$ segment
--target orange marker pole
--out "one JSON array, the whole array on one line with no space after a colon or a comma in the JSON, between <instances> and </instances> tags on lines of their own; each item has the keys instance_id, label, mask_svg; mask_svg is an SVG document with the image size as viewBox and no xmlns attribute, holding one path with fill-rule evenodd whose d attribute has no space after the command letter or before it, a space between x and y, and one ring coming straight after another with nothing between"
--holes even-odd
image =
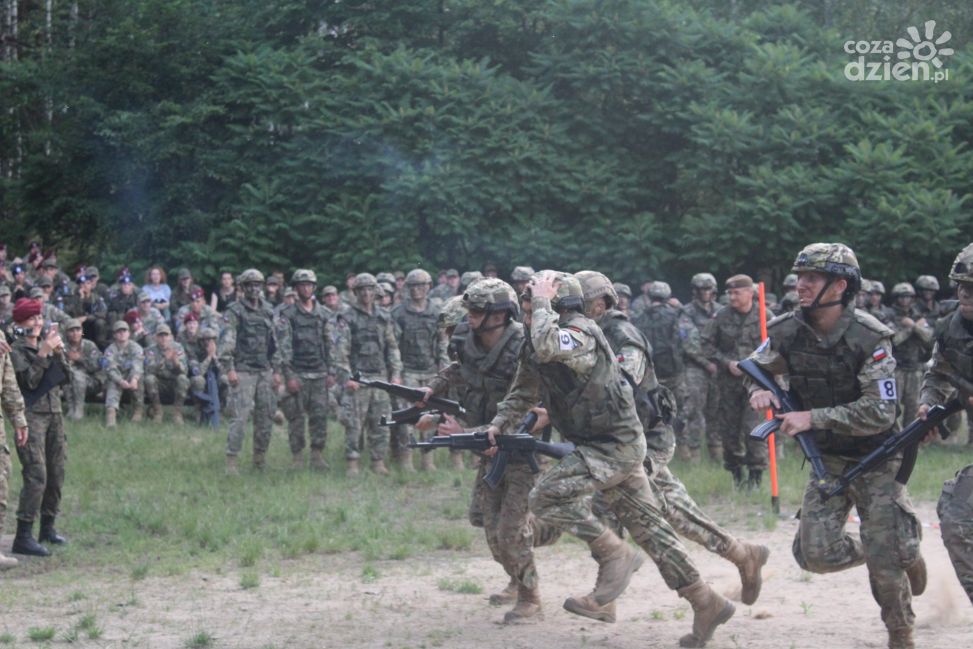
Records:
<instances>
[{"instance_id":1,"label":"orange marker pole","mask_svg":"<svg viewBox=\"0 0 973 649\"><path fill-rule=\"evenodd\" d=\"M775 435L771 433L768 438L769 466L770 473L771 499L772 509L776 515L780 513ZM767 330L765 286L761 281L758 285L759 316L761 340L766 341L768 337ZM774 417L771 409L767 409L766 414L767 421Z\"/></svg>"}]
</instances>

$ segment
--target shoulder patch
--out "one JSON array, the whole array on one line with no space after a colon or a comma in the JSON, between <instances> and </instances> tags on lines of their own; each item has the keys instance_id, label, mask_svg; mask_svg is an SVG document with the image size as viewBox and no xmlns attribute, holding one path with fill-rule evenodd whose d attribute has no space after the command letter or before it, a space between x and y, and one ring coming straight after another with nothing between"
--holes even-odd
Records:
<instances>
[{"instance_id":1,"label":"shoulder patch","mask_svg":"<svg viewBox=\"0 0 973 649\"><path fill-rule=\"evenodd\" d=\"M570 351L580 346L580 342L572 335L572 331L580 333L582 331L573 327L569 329L558 329L559 350L564 351Z\"/></svg>"},{"instance_id":2,"label":"shoulder patch","mask_svg":"<svg viewBox=\"0 0 973 649\"><path fill-rule=\"evenodd\" d=\"M872 358L874 362L878 362L883 360L888 357L888 353L883 347L877 347L872 354Z\"/></svg>"}]
</instances>

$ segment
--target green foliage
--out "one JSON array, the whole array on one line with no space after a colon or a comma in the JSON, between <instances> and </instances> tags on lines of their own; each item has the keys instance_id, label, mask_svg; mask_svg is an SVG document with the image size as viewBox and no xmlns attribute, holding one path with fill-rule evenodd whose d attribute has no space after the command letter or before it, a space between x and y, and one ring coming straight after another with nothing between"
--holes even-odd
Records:
<instances>
[{"instance_id":1,"label":"green foliage","mask_svg":"<svg viewBox=\"0 0 973 649\"><path fill-rule=\"evenodd\" d=\"M76 20L57 2L50 47L44 47L44 12L26 12L22 18L19 58L0 67L0 214L15 247L35 235L64 248L66 261L97 259L109 274L124 262L137 271L152 262L189 267L205 282L223 269L312 267L326 281L338 281L346 271L477 266L490 259L506 270L519 263L573 270L593 266L630 283L659 274L670 281L698 271L768 273L780 279L796 250L811 240L843 240L857 250L866 275L897 282L927 271L940 275L972 231L969 204L973 174L973 56L962 36L973 31L973 10L960 2L906 3L747 0L731 3L628 0L432 1L398 3L238 0L216 5L182 0L91 0ZM843 74L847 38L893 38L930 17L954 34L948 83L849 82Z\"/></svg>"}]
</instances>

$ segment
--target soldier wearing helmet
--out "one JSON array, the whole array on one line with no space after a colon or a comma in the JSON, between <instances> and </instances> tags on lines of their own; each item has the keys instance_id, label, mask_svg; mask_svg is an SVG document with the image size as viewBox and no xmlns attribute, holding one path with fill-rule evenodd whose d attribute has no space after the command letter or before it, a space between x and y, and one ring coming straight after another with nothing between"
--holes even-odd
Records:
<instances>
[{"instance_id":1,"label":"soldier wearing helmet","mask_svg":"<svg viewBox=\"0 0 973 649\"><path fill-rule=\"evenodd\" d=\"M915 282L915 287L917 294L915 305L917 312L926 319L929 324L934 327L938 318L942 315L942 305L935 299L940 289L940 285L936 277L931 275L920 275Z\"/></svg>"},{"instance_id":2,"label":"soldier wearing helmet","mask_svg":"<svg viewBox=\"0 0 973 649\"><path fill-rule=\"evenodd\" d=\"M685 406L686 424L677 442L677 451L684 460L698 461L703 437L705 432L708 455L713 462L721 462L723 453L720 431L716 426L716 416L718 395L715 378L718 370L717 365L707 357L685 353L685 380L687 397ZM693 299L682 308L682 314L691 320L700 335L722 307L715 301L717 285L715 277L709 273L696 273L691 280Z\"/></svg>"},{"instance_id":3,"label":"soldier wearing helmet","mask_svg":"<svg viewBox=\"0 0 973 649\"><path fill-rule=\"evenodd\" d=\"M449 361L446 350L448 342L439 335L438 322L440 309L438 301L430 300L428 296L432 286L432 279L429 273L419 267L410 271L405 278L406 296L403 302L393 308L392 315L398 336L398 344L403 366L403 383L411 387L427 386L439 370L446 366ZM407 441L416 434L412 425L402 425L393 429L392 450L401 469L407 472L414 472L411 451ZM433 452L424 452L421 458L421 466L424 471L430 471L435 469ZM396 405L401 408L412 405L403 402ZM461 454L455 454L454 458L462 459Z\"/></svg>"},{"instance_id":4,"label":"soldier wearing helmet","mask_svg":"<svg viewBox=\"0 0 973 649\"><path fill-rule=\"evenodd\" d=\"M617 310L629 316L632 292L628 284L614 281L612 285L618 297L618 301L616 305Z\"/></svg>"},{"instance_id":5,"label":"soldier wearing helmet","mask_svg":"<svg viewBox=\"0 0 973 649\"><path fill-rule=\"evenodd\" d=\"M923 380L920 396L919 416L925 418L930 407L945 404L952 398L958 398L966 405L968 417L973 407L973 242L957 254L948 277L957 284L957 307L949 314L942 316L936 327L935 342L931 366ZM970 600L973 604L973 495L973 464L968 464L951 479L946 481L937 508L941 523L941 534L958 578Z\"/></svg>"},{"instance_id":6,"label":"soldier wearing helmet","mask_svg":"<svg viewBox=\"0 0 973 649\"><path fill-rule=\"evenodd\" d=\"M460 286L460 274L456 269L451 268L445 271L445 282L437 286L430 291L430 297L443 301L456 295L461 295Z\"/></svg>"},{"instance_id":7,"label":"soldier wearing helmet","mask_svg":"<svg viewBox=\"0 0 973 649\"><path fill-rule=\"evenodd\" d=\"M878 280L866 280L868 285L869 299L867 308L867 312L884 324L888 325L891 320L891 310L883 304L886 291L883 283Z\"/></svg>"},{"instance_id":8,"label":"soldier wearing helmet","mask_svg":"<svg viewBox=\"0 0 973 649\"><path fill-rule=\"evenodd\" d=\"M646 451L645 437L636 407L634 395L601 328L585 314L584 292L578 279L562 272L541 271L530 281L530 327L512 387L501 403L487 433L492 436L513 430L524 414L542 400L548 419L577 449L543 474L530 494L530 510L542 524L551 524L571 532L587 543L600 568L594 590L588 595L569 598L563 605L571 613L604 621L615 621L615 599L624 592L634 571L642 564L643 556L608 527L592 512L591 496L598 491L632 535L657 564L668 586L690 601L695 615L692 633L679 642L684 646L702 646L712 635L716 627L732 617L735 608L703 581L663 513L642 466Z\"/></svg>"},{"instance_id":9,"label":"soldier wearing helmet","mask_svg":"<svg viewBox=\"0 0 973 649\"><path fill-rule=\"evenodd\" d=\"M792 291L796 291L797 283L797 273L789 273L784 279L782 284L783 288L783 293L785 294Z\"/></svg>"},{"instance_id":10,"label":"soldier wearing helmet","mask_svg":"<svg viewBox=\"0 0 973 649\"><path fill-rule=\"evenodd\" d=\"M356 276L354 283L355 302L345 315L350 346L349 359L352 372L361 374L364 378L402 383L402 363L391 313L376 303L378 284L376 277L366 272ZM389 433L380 425L381 417L391 411L391 402L388 394L382 390L362 389L354 380L348 380L345 385L341 418L346 428L346 455L348 475L358 475L362 438L367 439L372 472L386 476L389 472L385 464L385 457L389 449Z\"/></svg>"},{"instance_id":11,"label":"soldier wearing helmet","mask_svg":"<svg viewBox=\"0 0 973 649\"><path fill-rule=\"evenodd\" d=\"M273 413L276 408L274 396L279 380L274 371L274 356L277 345L271 304L263 297L264 275L258 270L250 268L242 272L237 280L243 295L228 306L223 318L224 326L218 345L218 355L221 373L225 374L230 388L229 403L230 419L226 455L226 472L230 475L238 474L237 457L242 449L246 423L252 411L254 436L253 449L253 465L258 471L263 469L271 435Z\"/></svg>"},{"instance_id":12,"label":"soldier wearing helmet","mask_svg":"<svg viewBox=\"0 0 973 649\"><path fill-rule=\"evenodd\" d=\"M747 395L742 373L736 365L761 343L759 306L754 299L754 282L748 275L738 273L724 281L729 306L720 310L703 332L703 346L708 351L709 359L719 367L716 377L718 395L716 426L722 436L723 457L724 467L732 474L735 485L739 488L746 486L751 489L759 487L768 462L768 451L765 443L750 438L749 434L753 427L760 423L760 417L747 407ZM748 470L745 484L744 469Z\"/></svg>"},{"instance_id":13,"label":"soldier wearing helmet","mask_svg":"<svg viewBox=\"0 0 973 649\"><path fill-rule=\"evenodd\" d=\"M516 295L519 296L523 293L531 277L535 274L535 270L529 266L516 266L511 273L511 285Z\"/></svg>"},{"instance_id":14,"label":"soldier wearing helmet","mask_svg":"<svg viewBox=\"0 0 973 649\"><path fill-rule=\"evenodd\" d=\"M278 402L287 422L289 444L292 455L292 469L299 470L305 467L304 452L307 437L310 443L310 467L317 472L329 469L323 455L327 440L327 421L329 406L329 391L335 384L347 382L349 376L347 339L337 337L334 328L334 319L331 313L314 299L317 282L315 271L299 268L292 275L290 284L296 294L294 303L282 307L276 320L279 367L286 393Z\"/></svg>"},{"instance_id":15,"label":"soldier wearing helmet","mask_svg":"<svg viewBox=\"0 0 973 649\"><path fill-rule=\"evenodd\" d=\"M896 363L892 353L892 331L873 317L855 308L852 303L861 277L857 257L847 245L836 243L815 243L804 248L796 258L793 269L798 275L799 310L774 319L768 326L769 344L761 345L750 357L766 370L784 379L806 410L776 415L781 421L780 434L792 436L803 431L812 433L829 473L837 476L886 439L896 424ZM921 525L912 507L905 486L896 481L902 456L855 479L845 493L824 501L813 486L806 487L793 553L801 569L825 574L866 564L872 593L878 603L889 634L889 648L911 648L914 617L910 599L925 590L925 565L919 551ZM751 405L759 414L776 405L772 394L748 382ZM846 532L848 512L855 506L862 520L860 537Z\"/></svg>"},{"instance_id":16,"label":"soldier wearing helmet","mask_svg":"<svg viewBox=\"0 0 973 649\"><path fill-rule=\"evenodd\" d=\"M893 352L896 362L896 378L903 425L912 422L916 416L921 378L932 350L933 328L919 313L915 306L916 291L911 284L904 282L895 285L891 291L892 305L889 309L890 318L888 324L893 331Z\"/></svg>"}]
</instances>

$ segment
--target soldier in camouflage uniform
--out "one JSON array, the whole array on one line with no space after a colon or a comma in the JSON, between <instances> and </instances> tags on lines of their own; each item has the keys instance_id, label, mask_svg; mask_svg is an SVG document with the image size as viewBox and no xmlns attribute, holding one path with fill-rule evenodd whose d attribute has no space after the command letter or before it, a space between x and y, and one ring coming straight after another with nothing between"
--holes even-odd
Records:
<instances>
[{"instance_id":1,"label":"soldier in camouflage uniform","mask_svg":"<svg viewBox=\"0 0 973 649\"><path fill-rule=\"evenodd\" d=\"M108 302L108 322L110 327L117 321L123 318L128 311L138 308L138 294L130 274L123 274L119 279L117 290L111 296Z\"/></svg>"},{"instance_id":2,"label":"soldier in camouflage uniform","mask_svg":"<svg viewBox=\"0 0 973 649\"><path fill-rule=\"evenodd\" d=\"M177 334L181 329L186 316L190 313L195 314L199 321L201 327L207 327L219 330L220 315L206 303L205 292L201 287L194 287L190 292L190 302L180 307L174 320Z\"/></svg>"},{"instance_id":3,"label":"soldier in camouflage uniform","mask_svg":"<svg viewBox=\"0 0 973 649\"><path fill-rule=\"evenodd\" d=\"M362 273L355 278L355 302L346 314L350 345L349 360L353 372L360 373L363 378L401 383L402 365L392 319L388 311L375 304L377 285L374 275ZM388 394L380 390L363 388L350 379L345 385L342 408L345 412L347 474L355 475L359 474L359 460L364 436L367 437L372 471L380 475L389 474L384 459L389 447L389 432L380 425L381 416L390 413L391 402Z\"/></svg>"},{"instance_id":4,"label":"soldier in camouflage uniform","mask_svg":"<svg viewBox=\"0 0 973 649\"><path fill-rule=\"evenodd\" d=\"M439 306L427 298L432 285L432 278L425 270L417 268L410 271L406 277L405 284L408 293L404 301L391 310L398 337L398 344L403 366L403 383L411 387L427 386L439 370L448 364L445 342L438 335ZM393 450L402 469L408 472L414 471L412 466L411 451L407 445L409 438L414 435L414 426L402 425L395 436ZM422 469L426 471L435 469L433 452L426 451L422 455ZM400 403L398 407L406 407L412 404Z\"/></svg>"},{"instance_id":5,"label":"soldier in camouflage uniform","mask_svg":"<svg viewBox=\"0 0 973 649\"><path fill-rule=\"evenodd\" d=\"M718 371L717 365L707 357L686 353L686 378L687 398L685 409L687 420L682 440L677 440L677 445L689 449L690 459L698 458L702 435L705 433L709 458L716 463L722 460L722 441L716 421L718 395L715 378ZM714 300L717 286L715 276L707 273L697 273L691 280L693 299L682 308L682 314L691 320L698 331L702 333L721 308Z\"/></svg>"},{"instance_id":6,"label":"soldier in camouflage uniform","mask_svg":"<svg viewBox=\"0 0 973 649\"><path fill-rule=\"evenodd\" d=\"M930 407L944 404L955 396L973 407L973 242L958 253L948 277L957 283L958 306L952 313L941 318L937 326L931 367L924 377L920 395L919 416L925 418ZM937 509L941 524L941 534L958 578L970 600L973 604L973 463L958 471L954 478L945 482Z\"/></svg>"},{"instance_id":7,"label":"soldier in camouflage uniform","mask_svg":"<svg viewBox=\"0 0 973 649\"><path fill-rule=\"evenodd\" d=\"M510 284L517 296L522 295L530 279L535 273L534 269L529 266L516 266L511 273L511 280ZM518 311L518 318L521 317Z\"/></svg>"},{"instance_id":8,"label":"soldier in camouflage uniform","mask_svg":"<svg viewBox=\"0 0 973 649\"><path fill-rule=\"evenodd\" d=\"M155 335L158 327L165 323L165 318L159 310L153 304L152 298L145 291L141 291L138 296L139 303L138 308L138 316L142 324L142 346L147 347L153 344Z\"/></svg>"},{"instance_id":9,"label":"soldier in camouflage uniform","mask_svg":"<svg viewBox=\"0 0 973 649\"><path fill-rule=\"evenodd\" d=\"M37 556L49 556L50 552L33 539L33 523L39 511L41 518L39 541L59 545L66 542L54 528L55 517L58 513L64 477L66 441L62 417L60 388L56 384L38 398L26 411L28 434L26 443L17 446L17 450L22 469L23 483L17 513L17 530L12 549L13 553ZM56 329L49 329L43 335L44 322L39 301L22 299L15 304L14 322L26 332L14 341L10 354L20 392L39 390L46 374L56 364L66 378L68 371L63 353L63 343Z\"/></svg>"},{"instance_id":10,"label":"soldier in camouflage uniform","mask_svg":"<svg viewBox=\"0 0 973 649\"><path fill-rule=\"evenodd\" d=\"M346 340L340 348L335 346L334 321L328 310L313 299L317 283L316 275L312 270L300 269L293 273L291 280L297 299L294 304L284 307L277 318L278 356L278 371L283 374L286 395L279 404L288 422L288 438L293 458L292 469L304 468L305 424L310 440L310 467L318 471L327 470L328 466L323 456L327 440L327 425L329 389L338 383L346 382L349 377Z\"/></svg>"},{"instance_id":11,"label":"soldier in camouflage uniform","mask_svg":"<svg viewBox=\"0 0 973 649\"><path fill-rule=\"evenodd\" d=\"M888 325L891 320L891 315L888 308L884 306L883 301L886 291L883 283L878 280L869 280L868 284L869 288L869 301L866 309L868 313L877 319L882 323Z\"/></svg>"},{"instance_id":12,"label":"soldier in camouflage uniform","mask_svg":"<svg viewBox=\"0 0 973 649\"><path fill-rule=\"evenodd\" d=\"M683 483L673 474L667 465L673 456L676 442L668 420L672 414L671 396L655 376L651 345L623 313L613 308L618 297L607 277L595 271L582 271L575 274L582 286L586 308L585 315L596 322L602 330L623 372L633 387L637 412L645 433L647 450L644 465L647 476L665 502L663 513L670 525L684 536L732 562L740 572L742 584L741 599L747 605L753 604L759 596L762 582L761 571L769 556L769 548L740 541L710 519L690 496Z\"/></svg>"},{"instance_id":13,"label":"soldier in camouflage uniform","mask_svg":"<svg viewBox=\"0 0 973 649\"><path fill-rule=\"evenodd\" d=\"M829 473L839 475L880 444L895 427L895 360L892 355L891 330L851 305L861 273L854 253L844 244L816 243L805 247L797 257L792 270L798 274L801 311L775 318L769 325L769 344L762 346L750 357L769 372L779 377L809 410L779 414L782 436L812 431ZM896 481L901 455L855 479L845 493L824 501L812 479L806 486L793 553L801 569L821 574L867 565L872 594L881 609L881 617L889 631L889 649L911 649L914 618L910 599L925 590L926 570L920 552L921 525L913 509L905 486ZM772 393L748 383L751 407L759 414L775 404ZM845 532L850 508L855 507L861 519L860 539Z\"/></svg>"},{"instance_id":14,"label":"soldier in camouflage uniform","mask_svg":"<svg viewBox=\"0 0 973 649\"><path fill-rule=\"evenodd\" d=\"M61 328L71 318L62 308L51 302L52 288L49 278L42 278L41 284L31 289L30 294L30 299L39 299L42 303L42 317L46 323L57 323ZM63 307L63 299L58 302Z\"/></svg>"},{"instance_id":15,"label":"soldier in camouflage uniform","mask_svg":"<svg viewBox=\"0 0 973 649\"><path fill-rule=\"evenodd\" d=\"M716 379L719 396L716 425L722 436L724 466L733 476L735 484L739 487L744 485L743 468L749 468L748 486L753 489L760 485L762 474L768 463L768 449L766 443L749 437L750 430L761 422L760 416L749 409L747 395L742 373L737 366L738 361L744 359L761 344L759 306L754 299L753 282L748 275L736 275L726 280L725 284L729 298L729 306L719 311L703 332L704 346L719 369Z\"/></svg>"},{"instance_id":16,"label":"soldier in camouflage uniform","mask_svg":"<svg viewBox=\"0 0 973 649\"><path fill-rule=\"evenodd\" d=\"M940 284L935 276L927 275L920 275L915 282L915 288L918 295L915 304L915 309L933 328L942 311L942 305L935 299L940 289Z\"/></svg>"},{"instance_id":17,"label":"soldier in camouflage uniform","mask_svg":"<svg viewBox=\"0 0 973 649\"><path fill-rule=\"evenodd\" d=\"M0 331L0 536L2 536L8 501L10 475L12 471L11 451L6 442L6 432L4 424L4 416L8 417L14 428L15 434L15 447L26 445L28 438L28 429L23 398L18 385L9 346L2 331ZM12 557L7 557L0 551L0 569L8 569L17 565L18 561Z\"/></svg>"},{"instance_id":18,"label":"soldier in camouflage uniform","mask_svg":"<svg viewBox=\"0 0 973 649\"><path fill-rule=\"evenodd\" d=\"M134 403L132 421L136 423L142 421L145 390L143 378L144 370L144 353L142 347L130 339L130 328L124 320L119 320L113 326L113 341L104 352L106 372L108 377L105 402L106 410L106 427L116 427L117 413L123 394L130 394Z\"/></svg>"},{"instance_id":19,"label":"soldier in camouflage uniform","mask_svg":"<svg viewBox=\"0 0 973 649\"><path fill-rule=\"evenodd\" d=\"M542 522L568 531L587 542L599 567L597 583L590 594L565 600L566 611L604 621L615 621L614 600L625 590L633 573L639 568L644 557L601 522L593 513L590 496L598 491L639 545L653 558L668 586L690 601L694 610L693 632L679 640L682 646L703 647L717 627L733 615L735 607L701 579L680 540L663 515L664 504L651 486L643 466L647 446L630 384L623 377L614 353L598 325L584 316L583 290L575 276L544 270L532 279L529 331L513 383L488 430L490 436L510 431L539 400L544 402L551 422L577 449L559 462L541 477L529 496L530 511Z\"/></svg>"},{"instance_id":20,"label":"soldier in camouflage uniform","mask_svg":"<svg viewBox=\"0 0 973 649\"><path fill-rule=\"evenodd\" d=\"M917 410L920 384L924 370L932 348L933 328L914 308L915 290L909 283L899 283L894 286L892 292L893 303L890 312L890 320L888 324L893 330L893 352L896 362L896 380L903 425L907 425L915 419Z\"/></svg>"},{"instance_id":21,"label":"soldier in camouflage uniform","mask_svg":"<svg viewBox=\"0 0 973 649\"><path fill-rule=\"evenodd\" d=\"M82 324L76 319L71 319L66 323L65 334L66 338L65 353L69 368L70 382L64 389L69 418L76 420L83 420L86 398L95 398L104 390L106 379L102 354L95 343L82 337Z\"/></svg>"},{"instance_id":22,"label":"soldier in camouflage uniform","mask_svg":"<svg viewBox=\"0 0 973 649\"><path fill-rule=\"evenodd\" d=\"M94 290L95 284L95 278L82 274L77 279L77 291L64 299L64 310L68 315L82 323L84 333L86 338L96 341L100 344L106 344L108 336L107 321L107 302Z\"/></svg>"},{"instance_id":23,"label":"soldier in camouflage uniform","mask_svg":"<svg viewBox=\"0 0 973 649\"><path fill-rule=\"evenodd\" d=\"M444 301L456 295L461 295L460 288L460 275L456 269L451 268L446 271L446 282L437 286L430 291L429 296L431 298Z\"/></svg>"},{"instance_id":24,"label":"soldier in camouflage uniform","mask_svg":"<svg viewBox=\"0 0 973 649\"><path fill-rule=\"evenodd\" d=\"M247 421L253 413L253 467L258 470L263 470L272 430L272 417L275 409L273 392L277 387L272 365L276 349L276 342L272 306L263 298L264 276L260 271L252 268L242 272L237 281L242 290L242 296L228 307L224 317L224 326L218 346L219 371L226 376L230 388L229 405L230 420L226 453L226 475L238 475L237 457L242 449Z\"/></svg>"},{"instance_id":25,"label":"soldier in camouflage uniform","mask_svg":"<svg viewBox=\"0 0 973 649\"><path fill-rule=\"evenodd\" d=\"M4 330L11 321L13 308L12 296L12 292L10 288L7 284L0 282L0 330Z\"/></svg>"},{"instance_id":26,"label":"soldier in camouflage uniform","mask_svg":"<svg viewBox=\"0 0 973 649\"><path fill-rule=\"evenodd\" d=\"M618 297L617 310L627 315L629 315L632 293L631 288L626 284L619 282L614 282L613 287Z\"/></svg>"},{"instance_id":27,"label":"soldier in camouflage uniform","mask_svg":"<svg viewBox=\"0 0 973 649\"><path fill-rule=\"evenodd\" d=\"M144 376L145 390L150 406L150 416L155 423L163 422L163 413L161 401L161 390L173 393L172 422L181 426L184 422L182 411L190 386L190 371L187 353L181 344L173 340L171 329L168 325L162 324L156 329L155 342L144 351L145 369Z\"/></svg>"}]
</instances>

